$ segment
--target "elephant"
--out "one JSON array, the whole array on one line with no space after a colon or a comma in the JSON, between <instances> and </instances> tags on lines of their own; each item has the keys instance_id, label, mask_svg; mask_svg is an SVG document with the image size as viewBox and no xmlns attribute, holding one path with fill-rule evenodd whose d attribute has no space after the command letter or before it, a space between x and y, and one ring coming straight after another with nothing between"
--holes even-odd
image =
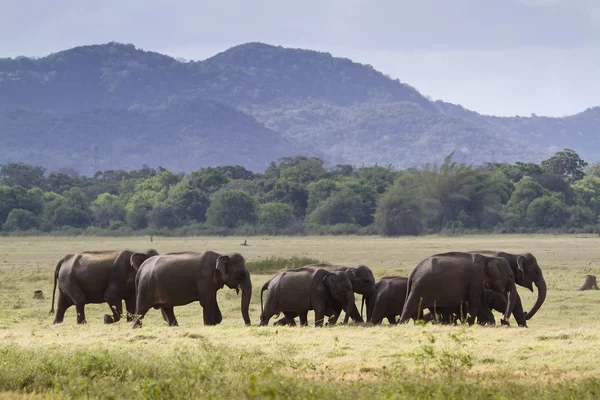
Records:
<instances>
[{"instance_id":1,"label":"elephant","mask_svg":"<svg viewBox=\"0 0 600 400\"><path fill-rule=\"evenodd\" d=\"M309 310L315 310L315 327L321 327L327 311L332 309L332 303L341 304L348 314L348 309L355 304L355 299L353 289L346 272L340 271L330 271L326 269L300 268L281 272L264 284L261 290L261 326L266 326L273 315L283 312L289 320L293 321L292 315L298 315L302 326L307 326L307 315ZM263 293L267 289L267 295L263 308Z\"/></svg>"},{"instance_id":2,"label":"elephant","mask_svg":"<svg viewBox=\"0 0 600 400\"><path fill-rule=\"evenodd\" d=\"M390 324L396 324L396 316L401 315L405 300L407 291L407 286L408 278L400 276L384 276L377 281L375 285L375 289L370 296L366 296L365 300L367 315L367 321L376 325L380 323L386 317ZM361 307L361 315L362 313L362 305Z\"/></svg>"},{"instance_id":3,"label":"elephant","mask_svg":"<svg viewBox=\"0 0 600 400\"><path fill-rule=\"evenodd\" d=\"M331 272L345 272L350 280L354 293L363 295L363 300L375 290L375 279L373 273L367 266L363 265L356 267L352 267L322 263L314 263L299 268L309 268L316 272L319 269L325 269ZM362 312L359 314L358 309L354 303L350 305L350 311L346 313L343 324L346 324L351 317L357 323L363 323ZM331 325L335 324L343 308L340 303L332 302L332 307L326 315L330 317L328 323ZM294 318L297 316L293 313L288 313L287 316L281 318L273 324L276 325L295 324Z\"/></svg>"},{"instance_id":4,"label":"elephant","mask_svg":"<svg viewBox=\"0 0 600 400\"><path fill-rule=\"evenodd\" d=\"M63 323L65 311L74 304L77 312L77 324L86 323L84 304L95 304L107 302L111 309L112 315L104 314L104 323L109 324L120 320L123 312L122 301L125 301L128 321L132 321L135 310L135 277L139 263L159 253L155 250L151 249L145 252L121 251L88 251L80 253L66 255L55 265L53 294L50 314L54 314L54 304L56 289L58 284L59 291L56 314L53 324ZM137 265L131 261L136 260Z\"/></svg>"},{"instance_id":5,"label":"elephant","mask_svg":"<svg viewBox=\"0 0 600 400\"><path fill-rule=\"evenodd\" d=\"M149 258L140 265L135 279L136 291L136 300L135 319L132 328L141 327L143 318L150 308L161 309L163 316L170 326L179 326L172 307L189 304L194 301L199 301L203 309L203 319L204 325L217 325L223 320L217 302L217 291L226 285L237 292L242 291L241 302L241 310L245 325L250 325L249 306L252 294L252 285L249 271L246 267L244 257L238 253L232 253L224 255L211 251L193 252L170 253Z\"/></svg>"},{"instance_id":6,"label":"elephant","mask_svg":"<svg viewBox=\"0 0 600 400\"><path fill-rule=\"evenodd\" d=\"M426 322L432 321L438 319L443 323L455 323L459 320L463 320L463 312L460 307L457 308L445 308L429 309L429 313L423 315L423 320ZM504 314L508 305L507 298L501 293L488 289L484 289L483 296L483 301L489 310L494 310ZM477 316L477 319L480 324L495 324L495 320L492 314L488 313L482 308ZM467 304L464 311L468 308ZM438 318L435 317L437 313Z\"/></svg>"},{"instance_id":7,"label":"elephant","mask_svg":"<svg viewBox=\"0 0 600 400\"><path fill-rule=\"evenodd\" d=\"M376 282L375 291L366 299L367 315L367 321L375 325L380 324L385 317L390 324L396 324L396 317L401 315L406 298L408 278L400 276L384 276ZM423 320L426 322L437 320L436 315L444 323L454 322L454 319L460 319L461 313L460 307L455 309L445 308L436 308L430 307L428 313L424 313ZM500 293L488 289L484 289L483 296L483 300L490 310L493 309L504 314L507 304L507 299ZM492 313L490 318L486 313L480 311L478 317L479 323L485 323L496 324ZM457 318L452 318L455 314Z\"/></svg>"},{"instance_id":8,"label":"elephant","mask_svg":"<svg viewBox=\"0 0 600 400\"><path fill-rule=\"evenodd\" d=\"M469 326L473 324L480 311L486 312L486 321L491 313L483 300L483 294L486 286L498 292L505 293L508 299L508 304L505 310L503 324L507 322L512 313L516 298L516 289L514 275L507 260L500 257L493 257L472 253L452 252L431 256L418 263L408 277L407 295L399 323L405 323L411 318L420 315L422 309L429 308L455 308L465 304L469 315L467 319Z\"/></svg>"},{"instance_id":9,"label":"elephant","mask_svg":"<svg viewBox=\"0 0 600 400\"><path fill-rule=\"evenodd\" d=\"M529 312L524 312L520 297L517 292L516 302L514 307L513 314L519 326L527 328L526 321L532 318L542 305L545 300L547 291L547 286L541 269L535 257L530 253L514 254L498 251L483 250L481 251L468 251L471 253L503 258L507 260L514 275L516 284L520 286L528 288L533 293L533 284L535 284L538 290L538 295L535 304Z\"/></svg>"}]
</instances>

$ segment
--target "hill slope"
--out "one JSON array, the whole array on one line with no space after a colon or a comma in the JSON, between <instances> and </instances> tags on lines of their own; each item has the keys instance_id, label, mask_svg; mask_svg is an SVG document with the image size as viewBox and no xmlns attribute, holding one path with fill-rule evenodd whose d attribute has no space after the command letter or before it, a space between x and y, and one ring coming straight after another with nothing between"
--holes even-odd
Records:
<instances>
[{"instance_id":1,"label":"hill slope","mask_svg":"<svg viewBox=\"0 0 600 400\"><path fill-rule=\"evenodd\" d=\"M98 146L100 153L99 170L124 168L135 169L145 164L153 167L162 166L174 171L190 171L205 166L230 165L238 164L255 171L262 171L272 159L299 154L311 155L316 153L306 150L275 132L266 128L251 117L227 105L205 100L174 102L160 108L132 110L102 109L66 115L46 111L16 110L0 112L0 141L4 144L0 149L0 161L5 162L25 162L52 168L70 167L83 173L93 173L94 153L92 146Z\"/></svg>"},{"instance_id":2,"label":"hill slope","mask_svg":"<svg viewBox=\"0 0 600 400\"><path fill-rule=\"evenodd\" d=\"M564 118L526 117L507 118L486 116L443 101L431 102L410 86L389 78L371 67L316 51L284 48L258 43L239 45L200 62L180 62L171 57L138 49L131 45L110 43L78 47L37 59L0 59L0 133L4 146L0 153L0 162L23 160L54 168L84 164L89 170L91 145L99 144L106 163L112 168L139 168L143 163L184 170L204 165L240 164L257 170L278 157L302 154L322 155L330 163L377 163L405 167L438 161L452 151L467 162L506 161L540 161L556 150L568 147L577 151L589 162L600 160L600 144L595 135L600 121L600 108ZM241 150L228 159L224 152L206 150L215 147L221 149L234 144ZM126 146L147 147L146 151L125 151Z\"/></svg>"}]
</instances>

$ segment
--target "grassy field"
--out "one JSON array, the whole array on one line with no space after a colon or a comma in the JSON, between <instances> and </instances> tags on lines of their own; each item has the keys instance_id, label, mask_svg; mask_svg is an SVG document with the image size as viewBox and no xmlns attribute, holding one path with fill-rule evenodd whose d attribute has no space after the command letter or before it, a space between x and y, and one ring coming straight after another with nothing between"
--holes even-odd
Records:
<instances>
[{"instance_id":1,"label":"grassy field","mask_svg":"<svg viewBox=\"0 0 600 400\"><path fill-rule=\"evenodd\" d=\"M600 394L600 291L577 292L587 274L600 275L600 238L567 236L502 236L391 238L371 237L250 237L247 247L240 247L241 238L155 238L152 244L148 238L0 238L0 398L342 398L598 398ZM532 251L542 267L549 287L546 301L527 328L505 327L453 327L405 325L372 327L352 325L320 328L280 327L259 327L260 287L272 274L252 275L254 290L250 311L253 327L244 327L240 311L240 297L232 290L222 289L217 297L225 319L218 327L202 326L202 311L198 302L175 309L180 327L168 328L157 310L150 310L141 329L132 330L129 322L104 325L101 318L108 310L107 305L89 305L86 309L88 325L77 326L74 307L68 310L63 325L52 325L53 316L48 315L52 294L52 275L55 264L66 252L123 248L138 249L154 248L161 253L186 250L239 251L250 262L274 256L301 256L348 265L368 264L377 278L387 274L407 275L416 263L431 254L451 250L501 249L512 252ZM519 287L526 311L534 304L536 294ZM33 290L44 290L45 300L33 300Z\"/></svg>"}]
</instances>

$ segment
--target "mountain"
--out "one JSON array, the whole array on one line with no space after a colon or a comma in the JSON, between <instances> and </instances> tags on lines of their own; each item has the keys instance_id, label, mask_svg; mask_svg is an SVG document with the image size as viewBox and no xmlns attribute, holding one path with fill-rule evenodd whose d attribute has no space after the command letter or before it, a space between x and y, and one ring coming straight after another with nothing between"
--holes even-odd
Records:
<instances>
[{"instance_id":1,"label":"mountain","mask_svg":"<svg viewBox=\"0 0 600 400\"><path fill-rule=\"evenodd\" d=\"M20 160L40 164L51 169L69 166L89 172L92 146L99 146L102 162L97 168L139 168L142 164L157 165L184 171L207 165L239 164L255 170L280 157L302 154L323 156L328 163L379 164L408 167L439 161L454 150L457 159L472 163L528 161L538 162L560 149L568 147L578 152L589 162L599 161L600 145L595 134L599 125L600 109L596 108L565 118L529 117L499 117L483 115L444 101L430 101L411 86L386 76L372 67L317 51L286 48L259 43L249 43L233 47L202 61L183 62L159 53L141 50L132 45L112 43L78 47L35 59L23 57L0 59L0 136L4 145L0 153L0 163Z\"/></svg>"},{"instance_id":2,"label":"mountain","mask_svg":"<svg viewBox=\"0 0 600 400\"><path fill-rule=\"evenodd\" d=\"M162 107L130 109L102 109L70 114L61 114L50 111L14 110L0 112L0 159L4 162L21 162L58 168L68 167L84 173L94 173L94 162L99 170L114 169L136 169L145 164L151 167L161 166L173 171L191 171L201 167L238 164L255 171L263 171L273 159L300 154L311 155L316 154L258 123L255 119L227 105L208 100L196 99L192 101L172 101ZM97 145L99 160L94 160Z\"/></svg>"}]
</instances>

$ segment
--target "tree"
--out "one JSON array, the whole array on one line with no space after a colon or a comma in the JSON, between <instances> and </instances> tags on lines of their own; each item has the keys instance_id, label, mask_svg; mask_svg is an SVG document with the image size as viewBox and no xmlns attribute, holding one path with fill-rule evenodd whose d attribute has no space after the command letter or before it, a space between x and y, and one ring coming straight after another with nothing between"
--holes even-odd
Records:
<instances>
[{"instance_id":1,"label":"tree","mask_svg":"<svg viewBox=\"0 0 600 400\"><path fill-rule=\"evenodd\" d=\"M211 200L211 204L207 211L207 222L214 226L221 227L234 228L246 223L251 224L255 223L257 219L257 207L256 200L248 194L239 190L223 190L216 193Z\"/></svg>"},{"instance_id":2,"label":"tree","mask_svg":"<svg viewBox=\"0 0 600 400\"><path fill-rule=\"evenodd\" d=\"M31 211L20 209L13 209L8 216L5 223L4 222L3 229L6 231L23 231L40 227L40 218L32 213Z\"/></svg>"},{"instance_id":3,"label":"tree","mask_svg":"<svg viewBox=\"0 0 600 400\"><path fill-rule=\"evenodd\" d=\"M555 194L547 195L534 199L529 205L527 209L527 219L529 223L537 227L546 228L557 228L566 223L568 216L566 205L562 196Z\"/></svg>"},{"instance_id":4,"label":"tree","mask_svg":"<svg viewBox=\"0 0 600 400\"><path fill-rule=\"evenodd\" d=\"M517 183L511 197L507 203L507 210L522 220L526 217L529 205L536 199L545 195L549 192L530 177L525 176Z\"/></svg>"},{"instance_id":5,"label":"tree","mask_svg":"<svg viewBox=\"0 0 600 400\"><path fill-rule=\"evenodd\" d=\"M333 194L320 204L308 217L311 222L321 225L350 224L357 224L356 217L362 213L362 203L359 197L348 190L344 190Z\"/></svg>"},{"instance_id":6,"label":"tree","mask_svg":"<svg viewBox=\"0 0 600 400\"><path fill-rule=\"evenodd\" d=\"M22 163L8 163L0 167L0 184L10 186L14 186L19 185L26 189L30 189L36 187L44 187L44 179L45 169L42 167L29 165Z\"/></svg>"},{"instance_id":7,"label":"tree","mask_svg":"<svg viewBox=\"0 0 600 400\"><path fill-rule=\"evenodd\" d=\"M151 226L157 228L164 228L173 229L179 226L180 222L173 208L166 204L159 204L161 203L155 205L148 215L148 220Z\"/></svg>"},{"instance_id":8,"label":"tree","mask_svg":"<svg viewBox=\"0 0 600 400\"><path fill-rule=\"evenodd\" d=\"M424 232L431 208L429 208L419 189L415 186L411 187L404 186L402 183L398 183L382 196L375 214L375 224L379 232L384 235L389 236L420 235Z\"/></svg>"},{"instance_id":9,"label":"tree","mask_svg":"<svg viewBox=\"0 0 600 400\"><path fill-rule=\"evenodd\" d=\"M570 149L565 149L562 151L557 153L549 159L542 161L541 166L547 172L566 177L569 182L574 182L581 179L585 176L584 169L588 164L588 163L581 159L577 153Z\"/></svg>"},{"instance_id":10,"label":"tree","mask_svg":"<svg viewBox=\"0 0 600 400\"><path fill-rule=\"evenodd\" d=\"M183 180L173 187L170 191L166 204L172 208L174 213L180 221L185 221L204 222L206 219L206 212L210 203L208 196L199 189L197 188L191 187L189 181Z\"/></svg>"},{"instance_id":11,"label":"tree","mask_svg":"<svg viewBox=\"0 0 600 400\"><path fill-rule=\"evenodd\" d=\"M261 206L259 211L258 218L260 224L277 229L281 229L287 227L294 220L293 209L289 204L279 203L266 203Z\"/></svg>"},{"instance_id":12,"label":"tree","mask_svg":"<svg viewBox=\"0 0 600 400\"><path fill-rule=\"evenodd\" d=\"M91 205L91 209L95 224L100 227L107 228L110 226L112 221L125 221L126 210L118 197L109 193L105 193L98 196L96 200Z\"/></svg>"}]
</instances>

